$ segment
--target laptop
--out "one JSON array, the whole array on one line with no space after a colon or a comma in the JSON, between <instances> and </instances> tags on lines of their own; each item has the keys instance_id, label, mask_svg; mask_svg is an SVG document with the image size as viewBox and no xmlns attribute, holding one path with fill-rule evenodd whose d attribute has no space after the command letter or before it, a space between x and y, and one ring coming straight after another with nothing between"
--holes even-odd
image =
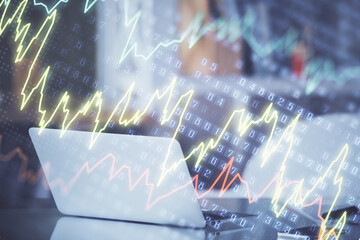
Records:
<instances>
[{"instance_id":1,"label":"laptop","mask_svg":"<svg viewBox=\"0 0 360 240\"><path fill-rule=\"evenodd\" d=\"M61 130L51 129L30 128L29 133L41 164L57 207L60 212L67 215L151 223L198 228L202 229L214 224L214 220L218 221L229 222L224 215L217 216L216 212L206 211L207 209L202 209L196 196L193 184L193 180L190 175L180 146L178 142L169 138L105 133L96 133L81 131L73 131L69 130L61 137ZM164 171L175 163L179 163L175 169L167 173L162 182L158 185L160 177ZM89 149L91 137L97 137L95 144ZM256 215L243 214L243 218ZM168 153L166 166L162 167Z\"/></svg>"}]
</instances>

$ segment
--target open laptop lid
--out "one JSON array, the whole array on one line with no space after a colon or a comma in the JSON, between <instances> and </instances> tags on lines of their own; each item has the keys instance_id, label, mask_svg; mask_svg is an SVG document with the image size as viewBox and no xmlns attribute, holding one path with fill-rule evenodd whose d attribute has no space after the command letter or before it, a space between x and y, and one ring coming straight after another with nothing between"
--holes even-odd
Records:
<instances>
[{"instance_id":1,"label":"open laptop lid","mask_svg":"<svg viewBox=\"0 0 360 240\"><path fill-rule=\"evenodd\" d=\"M177 140L171 144L171 138L151 137L101 133L93 146L89 151L91 132L71 131L66 131L65 135L60 138L61 130L45 129L39 134L40 128L31 128L29 132L47 179L56 204L60 212L71 215L116 219L196 227L205 227L205 221L198 202L194 194L194 188L185 162L181 163L172 173L168 174L162 183L157 187L158 180L162 172L161 167L165 159L168 148L171 146L167 167L184 156Z\"/></svg>"}]
</instances>

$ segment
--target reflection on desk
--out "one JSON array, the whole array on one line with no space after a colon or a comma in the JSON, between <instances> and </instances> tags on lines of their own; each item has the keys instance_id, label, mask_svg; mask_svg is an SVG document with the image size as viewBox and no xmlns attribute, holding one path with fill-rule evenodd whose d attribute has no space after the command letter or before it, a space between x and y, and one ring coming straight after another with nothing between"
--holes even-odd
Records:
<instances>
[{"instance_id":1,"label":"reflection on desk","mask_svg":"<svg viewBox=\"0 0 360 240\"><path fill-rule=\"evenodd\" d=\"M74 217L64 217L55 209L2 209L0 212L0 239L34 239L39 240L46 239L84 239L88 240L95 239L141 239L150 240L148 239L160 240L164 239L169 240L199 239L224 240L254 240L299 239L299 236L291 235L282 235L280 237L275 229L263 223L261 219L251 218L251 225L255 225L253 230L240 228L222 232L207 233L203 230L187 229L176 227L169 227L161 225L144 224L138 223L97 219Z\"/></svg>"},{"instance_id":2,"label":"reflection on desk","mask_svg":"<svg viewBox=\"0 0 360 240\"><path fill-rule=\"evenodd\" d=\"M114 240L123 239L166 240L205 240L205 235L204 231L200 230L166 227L157 225L143 224L127 222L94 219L73 217L64 217L59 219L50 240L77 239L91 240L93 239Z\"/></svg>"},{"instance_id":3,"label":"reflection on desk","mask_svg":"<svg viewBox=\"0 0 360 240\"><path fill-rule=\"evenodd\" d=\"M77 217L64 217L59 219L50 240L76 239L80 240L84 239L89 240L95 239L114 240L122 239L149 240L203 240L207 239L216 240L220 239L224 240L237 239L251 239L254 235L248 231L244 231L243 229L237 229L221 232L207 232L203 229L189 229L178 227L171 227L160 225L145 224L139 223L107 220ZM276 239L276 235L270 233L266 239Z\"/></svg>"}]
</instances>

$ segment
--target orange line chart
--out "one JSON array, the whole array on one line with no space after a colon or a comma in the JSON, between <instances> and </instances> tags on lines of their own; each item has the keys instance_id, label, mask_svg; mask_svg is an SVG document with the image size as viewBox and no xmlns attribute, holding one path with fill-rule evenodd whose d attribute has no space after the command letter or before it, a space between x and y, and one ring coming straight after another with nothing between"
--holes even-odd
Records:
<instances>
[{"instance_id":1,"label":"orange line chart","mask_svg":"<svg viewBox=\"0 0 360 240\"><path fill-rule=\"evenodd\" d=\"M49 188L46 181L44 177L43 179L44 174L43 169L40 168L38 171L29 170L28 167L29 162L29 158L24 153L20 147L16 147L11 151L5 154L1 152L2 148L2 137L0 134L0 162L8 162L18 160L22 161L21 162L21 163L18 175L18 180L21 182L28 182L32 184L35 184L42 180L43 185L45 188Z\"/></svg>"},{"instance_id":2,"label":"orange line chart","mask_svg":"<svg viewBox=\"0 0 360 240\"><path fill-rule=\"evenodd\" d=\"M84 174L90 174L99 167L106 161L111 161L111 166L108 178L109 181L113 181L118 174L124 171L128 172L129 191L131 191L142 182L148 187L150 188L145 209L148 210L150 209L161 200L166 198L189 185L194 183L195 187L195 194L199 200L200 199L206 196L214 188L217 183L221 183L223 180L219 196L220 197L226 192L235 181L237 181L245 185L248 200L249 204L253 203L263 195L271 186L275 186L276 192L274 195L275 202L278 203L279 197L283 190L296 184L294 192L285 202L281 209L277 214L281 214L282 210L293 200L295 204L299 205L302 207L309 207L318 203L317 216L322 222L321 226L325 226L319 230L319 239L329 239L331 235L334 235L337 240L341 233L341 231L337 234L334 230L338 227L344 227L340 225L342 219L347 217L345 211L337 225L325 234L326 224L334 204L332 206L328 214L324 219L321 215L322 197L318 197L314 200L310 201L308 199L310 195L315 189L318 184L336 164L340 162L338 165L337 172L341 169L342 164L347 154L348 147L346 144L340 153L330 165L324 175L320 177L320 180L315 184L313 188L304 195L302 192L303 184L304 179L292 181L282 185L281 182L281 171L274 173L274 177L270 180L261 192L254 197L251 196L251 190L247 181L243 179L239 173L237 173L231 178L229 178L231 168L233 164L234 158L231 158L230 160L206 192L199 193L197 186L198 186L199 174L196 175L185 184L173 189L165 194L153 199L152 195L156 187L156 184L149 182L150 169L146 169L137 180L133 179L130 166L124 165L116 169L115 165L116 159L114 155L110 153L96 163L91 167L88 162L85 162L79 170L69 182L65 182L63 179L57 178L49 182L50 187L60 187L63 194L69 193L80 177ZM339 180L337 173L334 178L334 185L338 185ZM336 197L333 202L336 203Z\"/></svg>"}]
</instances>

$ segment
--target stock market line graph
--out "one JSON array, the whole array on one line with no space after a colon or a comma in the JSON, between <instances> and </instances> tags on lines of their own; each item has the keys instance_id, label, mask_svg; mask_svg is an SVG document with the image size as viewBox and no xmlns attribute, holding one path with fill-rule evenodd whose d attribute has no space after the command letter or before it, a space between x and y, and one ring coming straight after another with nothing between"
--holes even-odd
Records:
<instances>
[{"instance_id":1,"label":"stock market line graph","mask_svg":"<svg viewBox=\"0 0 360 240\"><path fill-rule=\"evenodd\" d=\"M41 0L33 0L34 7L35 6L40 6L44 8L48 14L49 14L55 10L59 5L68 3L69 0L60 0L50 6L50 4L43 3ZM94 5L98 0L86 0L84 8L84 13L88 12ZM11 0L8 0L3 4L7 5Z\"/></svg>"},{"instance_id":2,"label":"stock market line graph","mask_svg":"<svg viewBox=\"0 0 360 240\"><path fill-rule=\"evenodd\" d=\"M191 142L185 158L171 165L168 160L171 144L164 160L159 166L161 173L158 182L149 182L148 175L152 173L147 169L136 181L131 175L132 167L125 165L115 170L116 156L109 154L94 165L84 164L69 183L59 179L49 184L61 186L64 193L69 192L78 179L85 173L89 175L104 162L112 161L108 180L112 181L120 172L127 172L130 192L143 182L150 189L146 209L158 204L165 198L193 183L198 200L220 186L219 198L235 183L246 186L248 203L253 203L270 188L276 189L271 202L274 206L281 204L280 209L275 210L276 217L280 216L289 203L306 208L318 204L318 216L321 221L318 239L339 238L346 228L348 214L345 210L333 224L331 216L344 186L348 187L355 182L344 176L339 171L349 165L352 175L356 176L358 167L356 163L356 149L349 153L349 146L346 142L337 157L314 169L311 188L304 190L306 178L288 182L284 177L292 164L288 159L294 146L301 142L292 135L304 122L312 120L313 113L302 108L303 104L316 104L311 101L301 101L308 96L327 96L324 86L332 83L345 85L358 77L359 69L353 58L341 68L339 62L315 53L309 46L313 35L306 25L303 29L289 27L279 35L264 42L258 40L261 31L267 32L259 27L259 14L265 18L262 8L271 8L272 4L255 8L249 5L250 10L240 16L228 18L221 7L220 17L216 17L216 6L208 5L210 14L202 10L191 16L184 14L170 18L179 22L186 15L189 23L184 31L162 38L154 37L149 29L144 30L141 20L148 18L154 29L163 28L162 22L148 17L150 11L157 10L150 3L148 8L127 0L117 2L124 11L114 16L114 20L129 31L124 37L124 46L117 54L117 58L92 59L82 55L81 51L95 52L90 47L104 43L99 33L92 34L87 40L62 41L63 30L57 30L67 25L62 10L75 3L67 0L55 1L51 4L36 0L24 0L18 3L2 0L0 4L0 41L10 35L10 48L0 47L0 54L12 50L13 57L9 58L17 73L22 72L22 77L17 77L12 87L18 89L15 98L19 99L17 110L34 116L37 126L43 129L56 125L62 130L59 138L65 137L67 130L77 127L92 131L88 149L92 151L102 132L129 129L146 126L149 131L169 137L174 141L182 138ZM218 45L240 44L241 56L237 62L239 66L244 66L246 51L251 51L250 61L258 58L270 60L279 53L296 62L295 50L300 48L310 52L299 65L302 71L300 75L304 91L293 93L286 97L272 93L279 89L265 91L260 80L255 79L253 85L259 85L259 91L255 95L255 90L238 83L246 82L243 77L234 84L228 79L219 84L218 76L200 75L182 76L176 72L183 65L175 55L179 45L195 52L212 33ZM257 154L258 146L262 146L260 169L266 169L271 163L271 156L278 151L284 151L280 145L286 143L288 148L279 168L260 194L252 197L248 180L242 178L241 168ZM99 72L100 61L115 65L115 74L122 71L137 76L148 67L155 86L147 95L138 89L143 83L138 79L120 90L115 82L113 86L99 87L103 79L91 75L90 71ZM52 170L49 164L36 172L27 169L30 161L19 147L8 153L0 153L0 160L7 163L20 158L19 180L35 184L42 180L44 172ZM185 161L196 170L187 184L157 198L152 199L152 192L162 184L166 184L166 177L178 168ZM97 31L108 26L96 14L98 4L106 5L106 1L87 0L77 4L84 10L79 13ZM325 217L321 217L322 196L315 197L317 189L321 187L327 176L332 174L332 186L336 194ZM0 90L0 108L12 101L6 98L6 90ZM144 40L138 34L146 31L150 48L143 52ZM29 15L33 9L46 12L33 21ZM84 31L82 24L74 22L69 28L73 31ZM54 84L61 78L60 82L69 81L67 89L56 88ZM65 56L80 57L77 64L67 64ZM55 59L48 53L55 48L59 58L53 65L48 59ZM136 101L146 96L146 105L141 108L135 107ZM74 79L57 76L64 69L71 73ZM87 93L81 86L88 85L91 77L93 92ZM280 199L290 188L291 192L283 205ZM199 185L207 180L207 191L199 191ZM347 202L355 204L357 197L348 194ZM356 111L356 101L343 107ZM72 87L79 85L78 95L71 92ZM204 98L206 103L195 106L199 98ZM357 145L356 132L349 138ZM217 48L217 57L221 58L221 48ZM198 81L199 88L194 88L193 80ZM72 44L68 49L60 44ZM270 89L279 84L274 82L270 85ZM115 93L109 102L110 91ZM151 126L150 121L156 122L157 126ZM200 64L206 65L208 60L203 60ZM85 75L82 81L77 76ZM164 84L157 84L165 78ZM324 35L332 35L324 30ZM333 140L328 145L334 147ZM19 70L21 65L27 66ZM230 78L235 79L232 72ZM93 43L87 47L87 42ZM339 58L345 56L337 54Z\"/></svg>"}]
</instances>

